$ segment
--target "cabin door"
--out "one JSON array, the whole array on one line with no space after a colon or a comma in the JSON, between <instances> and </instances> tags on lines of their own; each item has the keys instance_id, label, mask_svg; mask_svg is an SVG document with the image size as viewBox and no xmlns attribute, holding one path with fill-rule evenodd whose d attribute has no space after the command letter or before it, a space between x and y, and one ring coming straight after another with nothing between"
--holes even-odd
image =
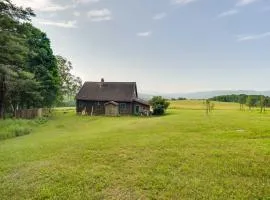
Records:
<instances>
[{"instance_id":1,"label":"cabin door","mask_svg":"<svg viewBox=\"0 0 270 200\"><path fill-rule=\"evenodd\" d=\"M135 107L135 114L139 114L139 106L137 104Z\"/></svg>"}]
</instances>

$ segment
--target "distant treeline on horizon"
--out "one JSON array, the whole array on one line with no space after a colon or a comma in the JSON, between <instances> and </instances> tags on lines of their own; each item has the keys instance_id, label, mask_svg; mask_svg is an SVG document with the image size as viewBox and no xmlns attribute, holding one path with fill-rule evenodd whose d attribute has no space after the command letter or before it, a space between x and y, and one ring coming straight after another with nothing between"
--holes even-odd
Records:
<instances>
[{"instance_id":1,"label":"distant treeline on horizon","mask_svg":"<svg viewBox=\"0 0 270 200\"><path fill-rule=\"evenodd\" d=\"M270 98L269 96L259 95L251 95L241 94L239 95L234 94L230 95L224 95L216 96L212 98L208 99L213 101L228 102L233 102L243 104L245 104L250 107L255 107L263 105L266 107L270 107Z\"/></svg>"}]
</instances>

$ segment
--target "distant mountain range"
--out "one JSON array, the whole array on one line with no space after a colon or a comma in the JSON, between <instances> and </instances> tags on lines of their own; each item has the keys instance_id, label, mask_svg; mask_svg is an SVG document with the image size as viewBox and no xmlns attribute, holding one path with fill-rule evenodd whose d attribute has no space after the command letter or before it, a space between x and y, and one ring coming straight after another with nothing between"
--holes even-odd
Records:
<instances>
[{"instance_id":1,"label":"distant mountain range","mask_svg":"<svg viewBox=\"0 0 270 200\"><path fill-rule=\"evenodd\" d=\"M154 96L162 96L166 98L176 98L181 97L189 99L204 99L211 98L215 96L226 95L237 94L255 95L259 95L270 96L270 91L264 91L246 90L217 90L213 91L205 91L201 92L183 93L174 93L168 94L164 93L156 94L145 94L143 93L139 94L139 97L143 99L149 100L150 99Z\"/></svg>"}]
</instances>

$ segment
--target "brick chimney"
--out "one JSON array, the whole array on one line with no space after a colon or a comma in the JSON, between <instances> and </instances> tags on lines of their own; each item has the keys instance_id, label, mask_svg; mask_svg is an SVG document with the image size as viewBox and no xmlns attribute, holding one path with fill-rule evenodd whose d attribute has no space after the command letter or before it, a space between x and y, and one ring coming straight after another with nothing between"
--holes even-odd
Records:
<instances>
[{"instance_id":1,"label":"brick chimney","mask_svg":"<svg viewBox=\"0 0 270 200\"><path fill-rule=\"evenodd\" d=\"M101 82L100 85L101 87L104 86L104 78L101 78Z\"/></svg>"}]
</instances>

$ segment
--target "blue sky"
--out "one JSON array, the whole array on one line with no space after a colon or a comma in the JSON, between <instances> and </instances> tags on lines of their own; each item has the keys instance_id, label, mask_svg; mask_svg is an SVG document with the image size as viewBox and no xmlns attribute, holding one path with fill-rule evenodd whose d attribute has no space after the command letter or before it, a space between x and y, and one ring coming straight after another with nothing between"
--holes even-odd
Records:
<instances>
[{"instance_id":1,"label":"blue sky","mask_svg":"<svg viewBox=\"0 0 270 200\"><path fill-rule=\"evenodd\" d=\"M102 76L106 81L136 81L140 92L158 92L167 93L230 89L235 90L243 89L264 90L270 90L269 78L270 72L270 0L264 0L13 0L17 5L30 6L34 9L37 15L33 22L36 26L45 31L51 40L54 52L67 58L73 63L75 74L81 77L85 81L99 81Z\"/></svg>"}]
</instances>

